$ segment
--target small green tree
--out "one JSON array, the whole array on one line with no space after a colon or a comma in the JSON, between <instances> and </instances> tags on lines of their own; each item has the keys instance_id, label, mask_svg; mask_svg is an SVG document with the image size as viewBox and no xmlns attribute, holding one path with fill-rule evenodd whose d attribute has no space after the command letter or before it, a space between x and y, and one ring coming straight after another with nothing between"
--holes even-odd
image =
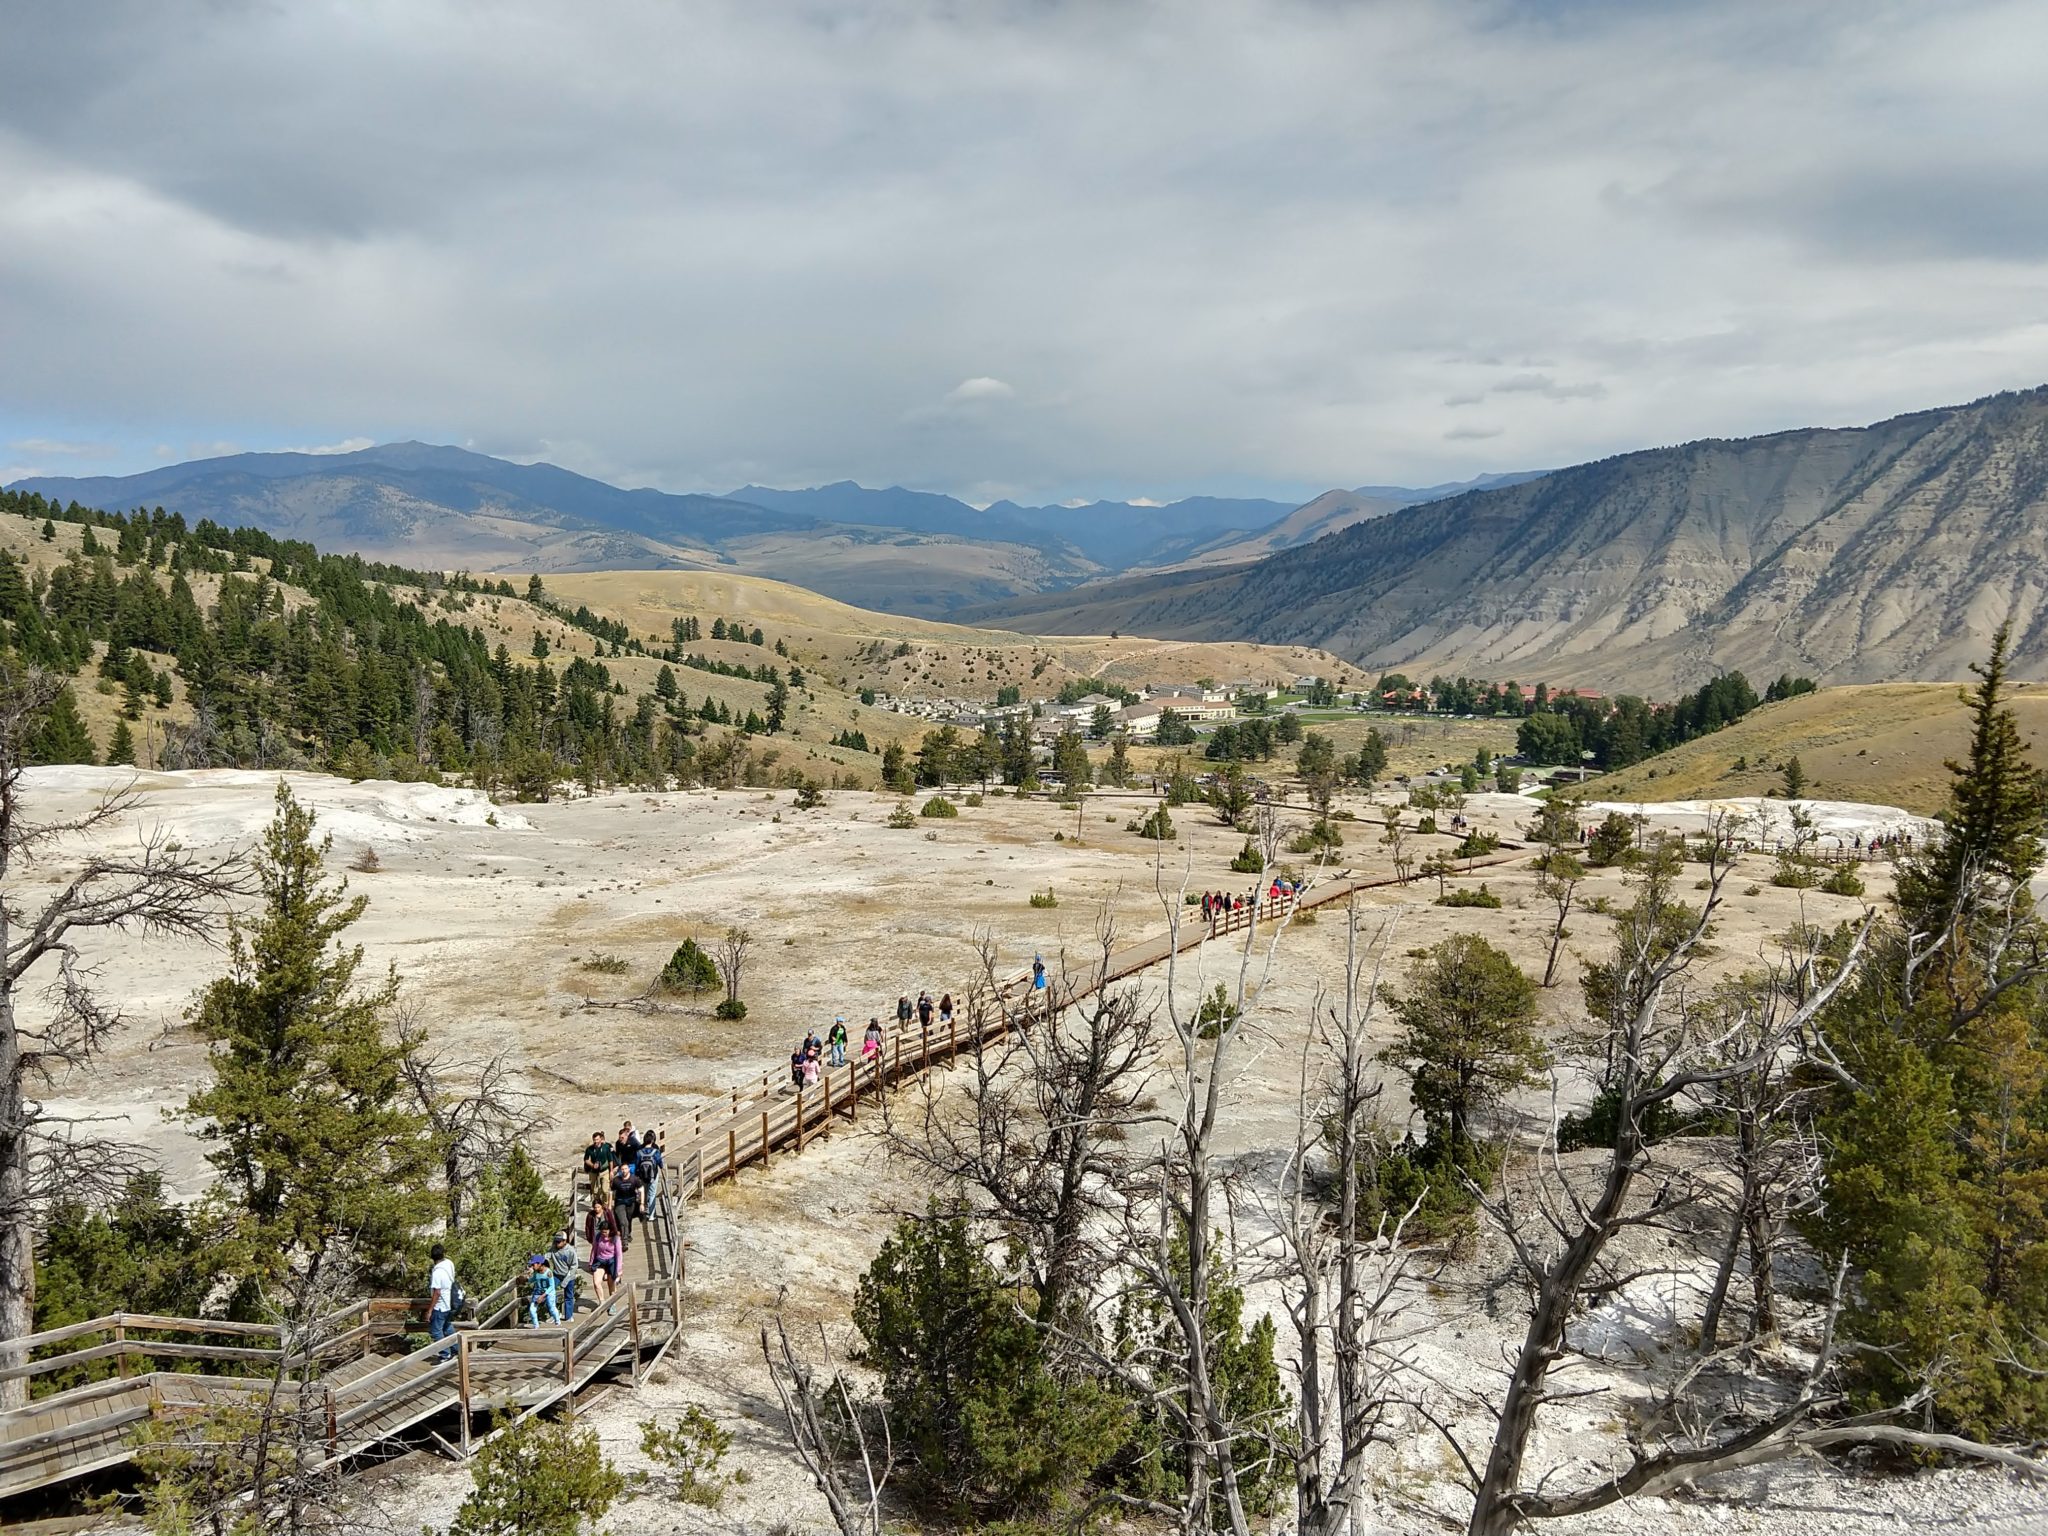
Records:
<instances>
[{"instance_id":1,"label":"small green tree","mask_svg":"<svg viewBox=\"0 0 2048 1536\"><path fill-rule=\"evenodd\" d=\"M1147 816L1129 825L1141 838L1158 841L1173 841L1177 835L1175 827L1166 807L1163 803Z\"/></svg>"},{"instance_id":2,"label":"small green tree","mask_svg":"<svg viewBox=\"0 0 2048 1536\"><path fill-rule=\"evenodd\" d=\"M1472 1120L1533 1079L1548 1057L1533 1031L1537 988L1508 955L1475 934L1456 934L1435 944L1410 970L1407 988L1394 1000L1393 1010L1403 1032L1381 1055L1409 1078L1415 1107L1422 1114L1429 1139L1447 1138L1454 1148L1473 1143Z\"/></svg>"},{"instance_id":3,"label":"small green tree","mask_svg":"<svg viewBox=\"0 0 2048 1536\"><path fill-rule=\"evenodd\" d=\"M1224 824L1236 827L1254 803L1254 794L1240 764L1233 760L1225 762L1216 775L1209 792L1209 801Z\"/></svg>"},{"instance_id":4,"label":"small green tree","mask_svg":"<svg viewBox=\"0 0 2048 1536\"><path fill-rule=\"evenodd\" d=\"M1048 1366L1044 1337L982 1252L965 1220L934 1217L901 1221L857 1286L853 1315L867 1363L878 1372L895 1439L906 1449L917 1492L936 1513L951 1517L1049 1517L1067 1509L1085 1481L1121 1443L1129 1418L1125 1405L1084 1374L1062 1379Z\"/></svg>"},{"instance_id":5,"label":"small green tree","mask_svg":"<svg viewBox=\"0 0 2048 1536\"><path fill-rule=\"evenodd\" d=\"M715 960L691 938L686 938L665 964L658 979L660 987L665 991L697 995L719 985L719 974Z\"/></svg>"},{"instance_id":6,"label":"small green tree","mask_svg":"<svg viewBox=\"0 0 2048 1536\"><path fill-rule=\"evenodd\" d=\"M1634 854L1636 830L1634 823L1620 812L1609 812L1593 831L1587 843L1587 862L1596 867L1626 865Z\"/></svg>"},{"instance_id":7,"label":"small green tree","mask_svg":"<svg viewBox=\"0 0 2048 1536\"><path fill-rule=\"evenodd\" d=\"M97 762L93 740L79 713L73 689L67 684L58 691L49 706L39 727L29 739L26 757L29 762L38 765L78 764L90 765Z\"/></svg>"},{"instance_id":8,"label":"small green tree","mask_svg":"<svg viewBox=\"0 0 2048 1536\"><path fill-rule=\"evenodd\" d=\"M1808 778L1796 753L1785 764L1782 771L1782 795L1788 799L1797 799L1806 795L1809 785Z\"/></svg>"},{"instance_id":9,"label":"small green tree","mask_svg":"<svg viewBox=\"0 0 2048 1536\"><path fill-rule=\"evenodd\" d=\"M1129 783L1132 771L1130 762L1128 738L1124 732L1118 731L1110 737L1110 751L1101 773L1102 782L1121 789Z\"/></svg>"},{"instance_id":10,"label":"small green tree","mask_svg":"<svg viewBox=\"0 0 2048 1536\"><path fill-rule=\"evenodd\" d=\"M685 1502L715 1509L721 1504L728 1486L740 1476L723 1470L724 1458L730 1449L732 1437L706 1410L694 1404L687 1405L672 1424L663 1424L657 1417L640 1421L642 1454L665 1471L670 1494Z\"/></svg>"},{"instance_id":11,"label":"small green tree","mask_svg":"<svg viewBox=\"0 0 2048 1536\"><path fill-rule=\"evenodd\" d=\"M1092 782L1091 768L1084 743L1080 735L1070 728L1061 732L1055 740L1052 756L1052 769L1060 775L1067 790L1073 792L1088 788Z\"/></svg>"},{"instance_id":12,"label":"small green tree","mask_svg":"<svg viewBox=\"0 0 2048 1536\"><path fill-rule=\"evenodd\" d=\"M592 1531L625 1490L625 1478L603 1454L595 1431L569 1420L549 1421L528 1414L484 1444L472 1463L473 1488L458 1510L449 1536L584 1536Z\"/></svg>"},{"instance_id":13,"label":"small green tree","mask_svg":"<svg viewBox=\"0 0 2048 1536\"><path fill-rule=\"evenodd\" d=\"M909 794L915 789L915 783L909 767L908 756L901 742L891 742L886 745L883 752L882 769L882 781L884 789L901 794Z\"/></svg>"},{"instance_id":14,"label":"small green tree","mask_svg":"<svg viewBox=\"0 0 2048 1536\"><path fill-rule=\"evenodd\" d=\"M117 721L107 754L107 764L134 766L136 750L133 735L127 719Z\"/></svg>"}]
</instances>

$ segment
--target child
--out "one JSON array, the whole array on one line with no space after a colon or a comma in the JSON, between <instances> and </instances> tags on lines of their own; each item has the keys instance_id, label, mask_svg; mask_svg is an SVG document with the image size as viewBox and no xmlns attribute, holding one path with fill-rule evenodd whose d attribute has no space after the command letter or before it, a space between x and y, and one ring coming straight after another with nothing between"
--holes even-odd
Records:
<instances>
[{"instance_id":1,"label":"child","mask_svg":"<svg viewBox=\"0 0 2048 1536\"><path fill-rule=\"evenodd\" d=\"M552 1321L560 1323L562 1319L556 1297L555 1283L549 1259L546 1255L534 1254L528 1259L528 1295L527 1310L530 1327L540 1327L540 1314L543 1304Z\"/></svg>"}]
</instances>

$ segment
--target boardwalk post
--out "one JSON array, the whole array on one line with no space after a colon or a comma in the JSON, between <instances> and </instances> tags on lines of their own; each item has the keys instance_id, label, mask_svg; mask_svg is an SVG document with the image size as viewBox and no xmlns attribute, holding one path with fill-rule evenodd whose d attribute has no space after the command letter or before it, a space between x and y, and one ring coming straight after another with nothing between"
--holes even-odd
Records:
<instances>
[{"instance_id":1,"label":"boardwalk post","mask_svg":"<svg viewBox=\"0 0 2048 1536\"><path fill-rule=\"evenodd\" d=\"M848 1063L849 1083L849 1117L851 1122L857 1125L858 1117L858 1076L859 1066L857 1061Z\"/></svg>"},{"instance_id":2,"label":"boardwalk post","mask_svg":"<svg viewBox=\"0 0 2048 1536\"><path fill-rule=\"evenodd\" d=\"M118 1375L125 1380L129 1373L128 1353L125 1347L126 1337L125 1323L118 1320L123 1314L116 1314L117 1319L112 1330L114 1342L120 1347L116 1356Z\"/></svg>"},{"instance_id":3,"label":"boardwalk post","mask_svg":"<svg viewBox=\"0 0 2048 1536\"><path fill-rule=\"evenodd\" d=\"M465 1330L457 1333L458 1389L460 1412L460 1445L463 1456L467 1459L471 1448L471 1393L469 1351L470 1347L470 1333Z\"/></svg>"},{"instance_id":4,"label":"boardwalk post","mask_svg":"<svg viewBox=\"0 0 2048 1536\"><path fill-rule=\"evenodd\" d=\"M767 1109L763 1109L760 1116L761 1130L761 1159L765 1170L769 1163L769 1124L770 1114Z\"/></svg>"},{"instance_id":5,"label":"boardwalk post","mask_svg":"<svg viewBox=\"0 0 2048 1536\"><path fill-rule=\"evenodd\" d=\"M930 1063L930 1029L928 1024L921 1028L921 1069L928 1070Z\"/></svg>"},{"instance_id":6,"label":"boardwalk post","mask_svg":"<svg viewBox=\"0 0 2048 1536\"><path fill-rule=\"evenodd\" d=\"M564 1386L573 1386L574 1358L574 1325L565 1326L563 1340ZM627 1282L628 1287L632 1282Z\"/></svg>"},{"instance_id":7,"label":"boardwalk post","mask_svg":"<svg viewBox=\"0 0 2048 1536\"><path fill-rule=\"evenodd\" d=\"M696 1149L694 1156L695 1166L695 1182L697 1195L701 1198L704 1188L704 1154L701 1142Z\"/></svg>"},{"instance_id":8,"label":"boardwalk post","mask_svg":"<svg viewBox=\"0 0 2048 1536\"><path fill-rule=\"evenodd\" d=\"M628 1305L633 1348L630 1369L630 1378L632 1385L637 1386L639 1382L642 1343L638 1289L636 1284Z\"/></svg>"},{"instance_id":9,"label":"boardwalk post","mask_svg":"<svg viewBox=\"0 0 2048 1536\"><path fill-rule=\"evenodd\" d=\"M824 1099L821 1123L828 1127L832 1113L832 1097L831 1076L829 1070L822 1075Z\"/></svg>"},{"instance_id":10,"label":"boardwalk post","mask_svg":"<svg viewBox=\"0 0 2048 1536\"><path fill-rule=\"evenodd\" d=\"M795 1094L795 1149L799 1154L803 1150L804 1138L804 1106L802 1085L798 1084Z\"/></svg>"},{"instance_id":11,"label":"boardwalk post","mask_svg":"<svg viewBox=\"0 0 2048 1536\"><path fill-rule=\"evenodd\" d=\"M727 1177L736 1177L736 1127L729 1125L728 1130L728 1146Z\"/></svg>"}]
</instances>

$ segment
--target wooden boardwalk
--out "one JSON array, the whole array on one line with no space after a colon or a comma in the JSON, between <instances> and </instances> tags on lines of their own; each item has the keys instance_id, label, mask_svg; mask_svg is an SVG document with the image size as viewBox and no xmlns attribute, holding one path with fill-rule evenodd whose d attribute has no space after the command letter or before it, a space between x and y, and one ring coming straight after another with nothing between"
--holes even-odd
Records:
<instances>
[{"instance_id":1,"label":"wooden boardwalk","mask_svg":"<svg viewBox=\"0 0 2048 1536\"><path fill-rule=\"evenodd\" d=\"M307 1413L323 1428L313 1465L342 1463L413 1432L460 1457L470 1453L477 1415L489 1412L494 1426L572 1396L600 1377L637 1376L679 1337L684 1256L676 1211L710 1185L783 1151L798 1153L839 1117L856 1121L861 1105L1042 1013L1027 973L969 995L965 1018L895 1031L879 1056L831 1070L809 1091L764 1074L670 1139L662 1184L629 1255L628 1274L608 1302L581 1306L571 1324L521 1327L519 1276L474 1304L476 1322L460 1324L453 1338L391 1355L378 1348L425 1329L423 1298L366 1300L339 1310L316 1327L313 1359L284 1357L282 1334L272 1325L116 1314L30 1337L30 1350L76 1346L0 1375L34 1378L93 1361L114 1361L119 1375L48 1395L0 1416L0 1500L57 1485L131 1460L141 1426L188 1421L210 1409L276 1399L303 1424ZM1192 909L1176 928L1112 952L1095 969L1046 993L1061 1008L1208 941L1270 931L1300 912L1424 877L1341 877L1277 903L1265 901L1207 922ZM231 1366L248 1374L200 1374L162 1368L179 1360ZM1519 854L1510 844L1496 855L1465 862L1467 871L1503 864ZM584 1207L581 1178L570 1175L571 1222Z\"/></svg>"}]
</instances>

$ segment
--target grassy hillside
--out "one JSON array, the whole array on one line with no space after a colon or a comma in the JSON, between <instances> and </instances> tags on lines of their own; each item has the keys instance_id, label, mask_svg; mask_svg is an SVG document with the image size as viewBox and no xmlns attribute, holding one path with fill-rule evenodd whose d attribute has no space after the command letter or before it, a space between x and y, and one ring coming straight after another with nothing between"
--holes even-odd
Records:
<instances>
[{"instance_id":1,"label":"grassy hillside","mask_svg":"<svg viewBox=\"0 0 2048 1536\"><path fill-rule=\"evenodd\" d=\"M545 577L548 590L565 603L583 603L620 619L643 638L667 635L672 619L685 616L743 618L785 638L799 660L843 689L988 697L1003 685L1018 685L1026 697L1054 693L1069 679L1097 678L1134 687L1149 683L1250 679L1288 680L1303 674L1326 675L1343 688L1367 687L1374 678L1326 652L1309 647L1081 635L1046 638L1000 629L982 629L861 609L791 584L725 571L658 570L567 573Z\"/></svg>"},{"instance_id":2,"label":"grassy hillside","mask_svg":"<svg viewBox=\"0 0 2048 1536\"><path fill-rule=\"evenodd\" d=\"M1812 797L1872 801L1930 814L1945 802L1948 780L1943 759L1961 756L1967 743L1967 717L1957 685L1897 683L1830 688L1761 707L1735 724L1594 782L1591 792L1608 799L1673 800L1772 793L1782 787L1784 764L1796 754L1805 772ZM2039 760L2041 742L2048 739L2048 683L2017 688L2010 702Z\"/></svg>"}]
</instances>

